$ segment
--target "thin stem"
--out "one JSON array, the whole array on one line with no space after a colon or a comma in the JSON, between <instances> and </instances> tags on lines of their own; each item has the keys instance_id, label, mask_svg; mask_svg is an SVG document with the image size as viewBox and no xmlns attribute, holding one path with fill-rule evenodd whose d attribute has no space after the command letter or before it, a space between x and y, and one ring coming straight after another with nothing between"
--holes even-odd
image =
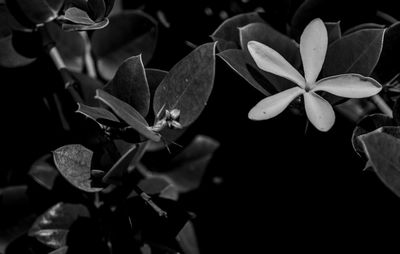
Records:
<instances>
[{"instance_id":1,"label":"thin stem","mask_svg":"<svg viewBox=\"0 0 400 254\"><path fill-rule=\"evenodd\" d=\"M163 210L156 204L152 201L151 197L142 190L139 186L135 185L134 184L133 189L148 205L149 205L157 212L160 217L164 217L167 218L167 212L166 212Z\"/></svg>"},{"instance_id":2,"label":"thin stem","mask_svg":"<svg viewBox=\"0 0 400 254\"><path fill-rule=\"evenodd\" d=\"M90 77L95 78L97 77L97 74L95 64L93 58L91 54L91 43L89 39L88 35L86 31L81 31L80 34L84 40L85 48L84 60L87 72Z\"/></svg>"},{"instance_id":3,"label":"thin stem","mask_svg":"<svg viewBox=\"0 0 400 254\"><path fill-rule=\"evenodd\" d=\"M393 117L393 112L392 110L386 103L382 98L382 97L378 95L375 95L371 97L371 99L380 110L383 113L390 117Z\"/></svg>"}]
</instances>

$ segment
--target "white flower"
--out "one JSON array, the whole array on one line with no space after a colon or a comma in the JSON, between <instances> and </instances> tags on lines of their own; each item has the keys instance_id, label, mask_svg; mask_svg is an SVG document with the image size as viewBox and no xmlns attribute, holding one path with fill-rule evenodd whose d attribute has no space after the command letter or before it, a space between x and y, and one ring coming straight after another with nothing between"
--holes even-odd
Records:
<instances>
[{"instance_id":1,"label":"white flower","mask_svg":"<svg viewBox=\"0 0 400 254\"><path fill-rule=\"evenodd\" d=\"M315 92L320 91L324 91L339 96L347 98L360 98L372 96L380 92L382 86L374 79L357 74L344 74L327 77L317 81L316 80L321 70L326 54L328 43L328 37L326 28L321 19L315 19L308 24L300 38L300 51L305 75L303 76L277 52L271 48L261 43L254 41L248 42L248 48L251 55L260 69L277 75L285 78L299 85L268 97L262 100L255 106L250 111L248 115L251 120L264 120L272 118L279 114L298 96L303 95L305 108L307 116L311 123L320 131L327 131L333 126L335 119L335 115L332 106L324 99Z\"/></svg>"}]
</instances>

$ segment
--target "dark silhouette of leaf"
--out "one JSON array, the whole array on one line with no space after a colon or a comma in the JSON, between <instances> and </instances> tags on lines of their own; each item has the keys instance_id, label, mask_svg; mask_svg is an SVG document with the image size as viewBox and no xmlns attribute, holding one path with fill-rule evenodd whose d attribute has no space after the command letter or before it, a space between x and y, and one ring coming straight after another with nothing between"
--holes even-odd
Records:
<instances>
[{"instance_id":1,"label":"dark silhouette of leaf","mask_svg":"<svg viewBox=\"0 0 400 254\"><path fill-rule=\"evenodd\" d=\"M54 166L54 165L50 163L51 158L51 154L46 154L33 163L28 173L37 183L49 190L53 190L54 182L59 173L58 172Z\"/></svg>"}]
</instances>

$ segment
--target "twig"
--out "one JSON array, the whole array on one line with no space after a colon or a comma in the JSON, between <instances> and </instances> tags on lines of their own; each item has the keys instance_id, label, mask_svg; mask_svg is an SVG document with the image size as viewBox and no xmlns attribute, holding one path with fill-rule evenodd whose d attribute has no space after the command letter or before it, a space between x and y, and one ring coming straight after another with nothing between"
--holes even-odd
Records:
<instances>
[{"instance_id":1,"label":"twig","mask_svg":"<svg viewBox=\"0 0 400 254\"><path fill-rule=\"evenodd\" d=\"M95 78L97 77L97 74L94 61L92 56L91 53L91 44L88 36L86 31L81 31L80 34L84 40L85 48L84 60L87 72L87 73L90 77Z\"/></svg>"},{"instance_id":2,"label":"twig","mask_svg":"<svg viewBox=\"0 0 400 254\"><path fill-rule=\"evenodd\" d=\"M383 113L390 117L393 117L393 112L392 110L386 103L382 98L382 97L378 95L375 95L371 97L371 99L380 110Z\"/></svg>"},{"instance_id":3,"label":"twig","mask_svg":"<svg viewBox=\"0 0 400 254\"><path fill-rule=\"evenodd\" d=\"M157 212L160 217L164 217L167 218L167 212L166 212L163 210L156 204L152 201L151 197L142 190L139 186L135 185L134 184L133 189L148 205L149 205Z\"/></svg>"}]
</instances>

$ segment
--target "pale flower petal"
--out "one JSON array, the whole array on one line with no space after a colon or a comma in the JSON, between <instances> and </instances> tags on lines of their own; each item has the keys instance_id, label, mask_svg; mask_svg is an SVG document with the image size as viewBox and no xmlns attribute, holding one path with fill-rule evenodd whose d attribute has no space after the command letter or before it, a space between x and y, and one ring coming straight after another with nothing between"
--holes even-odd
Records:
<instances>
[{"instance_id":1,"label":"pale flower petal","mask_svg":"<svg viewBox=\"0 0 400 254\"><path fill-rule=\"evenodd\" d=\"M300 39L300 50L306 82L310 85L313 86L320 72L325 59L327 49L328 41L328 37L326 27L321 19L315 19L309 23L303 32Z\"/></svg>"},{"instance_id":2,"label":"pale flower petal","mask_svg":"<svg viewBox=\"0 0 400 254\"><path fill-rule=\"evenodd\" d=\"M343 74L341 75L332 76L319 80L316 85L312 91L323 91L328 92L335 95L347 98L360 98L369 97L379 93L383 87L377 81L372 78L367 77L357 74Z\"/></svg>"},{"instance_id":3,"label":"pale flower petal","mask_svg":"<svg viewBox=\"0 0 400 254\"><path fill-rule=\"evenodd\" d=\"M328 131L333 125L335 121L335 114L331 105L324 99L320 96L312 92L307 92L303 94L306 113L309 120L318 130L323 131Z\"/></svg>"},{"instance_id":4,"label":"pale flower petal","mask_svg":"<svg viewBox=\"0 0 400 254\"><path fill-rule=\"evenodd\" d=\"M277 75L283 77L292 81L301 87L305 89L305 81L303 76L282 56L277 52L271 48L261 43L254 41L250 41L247 45L249 51L254 60L259 68L263 70Z\"/></svg>"},{"instance_id":5,"label":"pale flower petal","mask_svg":"<svg viewBox=\"0 0 400 254\"><path fill-rule=\"evenodd\" d=\"M292 88L288 89L274 95L268 97L262 100L255 106L249 111L248 117L252 120L266 120L274 117L281 113L294 99L300 95L305 92L304 89L297 87Z\"/></svg>"}]
</instances>

